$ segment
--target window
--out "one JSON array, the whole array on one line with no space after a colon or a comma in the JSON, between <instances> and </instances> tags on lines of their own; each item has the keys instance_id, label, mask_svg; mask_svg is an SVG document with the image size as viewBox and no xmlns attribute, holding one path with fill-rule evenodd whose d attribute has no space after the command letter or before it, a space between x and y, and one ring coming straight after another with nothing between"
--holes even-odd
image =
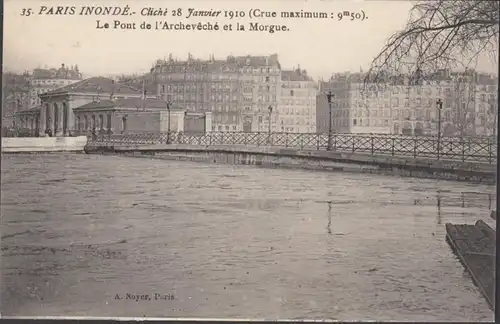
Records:
<instances>
[{"instance_id":1,"label":"window","mask_svg":"<svg viewBox=\"0 0 500 324\"><path fill-rule=\"evenodd\" d=\"M357 120L355 119L353 119L353 126L356 126L357 122Z\"/></svg>"},{"instance_id":2,"label":"window","mask_svg":"<svg viewBox=\"0 0 500 324\"><path fill-rule=\"evenodd\" d=\"M266 83L267 82L271 81L270 80L270 79L267 75L265 78Z\"/></svg>"},{"instance_id":3,"label":"window","mask_svg":"<svg viewBox=\"0 0 500 324\"><path fill-rule=\"evenodd\" d=\"M294 96L294 90L290 90L290 96Z\"/></svg>"}]
</instances>

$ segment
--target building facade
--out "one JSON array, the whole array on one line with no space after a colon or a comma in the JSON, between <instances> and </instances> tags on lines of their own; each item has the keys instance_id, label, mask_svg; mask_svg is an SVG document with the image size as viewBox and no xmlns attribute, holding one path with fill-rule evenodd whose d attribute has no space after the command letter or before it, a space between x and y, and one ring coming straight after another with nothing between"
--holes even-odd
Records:
<instances>
[{"instance_id":1,"label":"building facade","mask_svg":"<svg viewBox=\"0 0 500 324\"><path fill-rule=\"evenodd\" d=\"M389 94L382 90L379 86L374 84L365 86L363 73L341 73L333 75L329 81L319 83L319 92L316 99L317 105L317 131L320 133L328 133L330 125L329 119L331 115L331 122L332 132L337 133L390 133L391 115L389 103ZM327 95L330 91L332 94L331 105L328 104Z\"/></svg>"},{"instance_id":2,"label":"building facade","mask_svg":"<svg viewBox=\"0 0 500 324\"><path fill-rule=\"evenodd\" d=\"M279 99L278 112L279 127L278 131L283 132L306 133L316 133L316 107L317 85L307 74L307 70L302 70L300 68L289 71L283 70L281 73L281 82Z\"/></svg>"},{"instance_id":3,"label":"building facade","mask_svg":"<svg viewBox=\"0 0 500 324\"><path fill-rule=\"evenodd\" d=\"M439 126L443 136L466 136L491 135L496 133L498 116L497 97L498 79L490 75L478 73L474 71L452 72L448 70L440 70L419 80L411 80L406 76L393 76L385 83L372 84L364 82L366 74L360 73L348 73L336 74L327 82L320 82L320 92L317 97L317 118L318 132L327 133L329 109L325 94L331 90L335 97L332 101L332 131L343 133L378 133L408 135L437 135ZM442 101L442 108L440 112L437 103L438 99Z\"/></svg>"},{"instance_id":4,"label":"building facade","mask_svg":"<svg viewBox=\"0 0 500 324\"><path fill-rule=\"evenodd\" d=\"M91 102L74 109L76 133L81 134L124 134L150 132L153 133L172 131L170 132L183 132L185 111L181 108L177 106L171 106L169 110L165 101L154 99L136 98L116 99L108 99Z\"/></svg>"},{"instance_id":5,"label":"building facade","mask_svg":"<svg viewBox=\"0 0 500 324\"><path fill-rule=\"evenodd\" d=\"M74 134L76 130L76 122L73 110L88 103L105 99L115 99L138 98L144 97L142 91L129 86L120 84L111 79L102 77L94 77L47 92L40 95L42 106L19 112L18 117L22 123L28 125L33 125L40 136L47 134L50 136L68 136Z\"/></svg>"},{"instance_id":6,"label":"building facade","mask_svg":"<svg viewBox=\"0 0 500 324\"><path fill-rule=\"evenodd\" d=\"M53 90L81 81L83 77L77 65L69 67L65 66L65 64L61 64L61 67L57 69L53 68L49 69L44 69L38 68L33 70L29 83L29 108L39 107L41 104L41 100L40 95Z\"/></svg>"},{"instance_id":7,"label":"building facade","mask_svg":"<svg viewBox=\"0 0 500 324\"><path fill-rule=\"evenodd\" d=\"M229 56L224 60L217 60L212 56L207 60L194 59L190 54L185 61L174 60L171 55L167 60L158 60L153 70L154 77L158 85L158 92L161 99L173 102L185 107L188 112L199 113L212 112L212 118L211 131L267 131L268 125L269 107L277 107L277 91L280 80L280 69L277 55L263 56L243 56L239 57ZM276 124L273 129L277 129Z\"/></svg>"},{"instance_id":8,"label":"building facade","mask_svg":"<svg viewBox=\"0 0 500 324\"><path fill-rule=\"evenodd\" d=\"M30 74L26 72L22 74L7 72L2 74L2 123L3 127L16 127L16 113L29 108Z\"/></svg>"}]
</instances>

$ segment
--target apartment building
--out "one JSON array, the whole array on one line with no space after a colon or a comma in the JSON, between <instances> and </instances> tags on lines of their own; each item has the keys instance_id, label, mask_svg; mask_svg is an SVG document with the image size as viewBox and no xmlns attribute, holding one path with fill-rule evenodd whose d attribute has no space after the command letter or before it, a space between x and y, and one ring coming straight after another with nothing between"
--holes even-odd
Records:
<instances>
[{"instance_id":1,"label":"apartment building","mask_svg":"<svg viewBox=\"0 0 500 324\"><path fill-rule=\"evenodd\" d=\"M29 81L29 109L41 106L41 100L39 95L68 85L73 84L82 80L82 74L79 70L78 65L68 67L61 63L61 67L57 69L56 68L44 69L40 68L34 69Z\"/></svg>"},{"instance_id":2,"label":"apartment building","mask_svg":"<svg viewBox=\"0 0 500 324\"><path fill-rule=\"evenodd\" d=\"M277 91L280 80L280 69L277 55L263 56L229 56L224 60L217 60L213 55L207 60L194 59L190 54L186 60L182 61L176 60L170 55L168 60L158 60L152 72L158 85L158 92L161 99L171 101L183 107L189 112L199 113L204 112L212 112L212 131L262 131L268 129L269 107L277 107Z\"/></svg>"},{"instance_id":3,"label":"apartment building","mask_svg":"<svg viewBox=\"0 0 500 324\"><path fill-rule=\"evenodd\" d=\"M279 127L277 131L284 132L307 133L316 133L316 105L317 85L313 79L307 75L307 70L302 70L299 68L292 70L283 70L281 74L281 83L278 110Z\"/></svg>"},{"instance_id":4,"label":"apartment building","mask_svg":"<svg viewBox=\"0 0 500 324\"><path fill-rule=\"evenodd\" d=\"M495 134L497 127L497 98L498 80L493 76L471 70L460 72L452 72L448 70L440 70L415 81L403 75L390 77L385 84L364 84L364 73L350 73L334 74L328 82L320 82L320 92L317 97L317 118L318 132L328 133L329 109L325 94L330 90L334 96L332 102L332 131L351 133L384 133L410 135L436 135L440 124L443 136L467 136ZM442 108L439 114L437 100L442 100Z\"/></svg>"},{"instance_id":5,"label":"apartment building","mask_svg":"<svg viewBox=\"0 0 500 324\"><path fill-rule=\"evenodd\" d=\"M320 133L329 133L329 117L331 116L332 133L390 133L391 115L389 101L389 93L382 90L380 86L374 84L365 86L363 73L348 73L342 73L334 74L328 82L319 82L319 91L316 99L317 117L317 131ZM330 91L332 95L332 102L330 107L327 100L327 95Z\"/></svg>"}]
</instances>

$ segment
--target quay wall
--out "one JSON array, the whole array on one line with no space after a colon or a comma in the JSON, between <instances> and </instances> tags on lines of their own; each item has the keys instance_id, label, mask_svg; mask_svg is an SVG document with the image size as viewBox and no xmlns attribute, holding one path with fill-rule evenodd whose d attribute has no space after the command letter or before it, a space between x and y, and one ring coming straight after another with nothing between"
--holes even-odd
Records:
<instances>
[{"instance_id":1,"label":"quay wall","mask_svg":"<svg viewBox=\"0 0 500 324\"><path fill-rule=\"evenodd\" d=\"M2 137L2 144L1 153L25 153L48 152L83 152L86 144L87 144L87 136L80 136L76 137Z\"/></svg>"},{"instance_id":2,"label":"quay wall","mask_svg":"<svg viewBox=\"0 0 500 324\"><path fill-rule=\"evenodd\" d=\"M477 163L419 158L363 154L326 151L314 151L268 147L252 147L241 145L202 146L179 144L171 145L155 144L153 145L130 145L96 146L89 145L86 149L86 153L108 154L141 157L152 157L161 159L239 165L249 165L273 168L286 168L322 171L337 171L369 173L424 178L442 179L480 183L495 184L496 180L496 164Z\"/></svg>"}]
</instances>

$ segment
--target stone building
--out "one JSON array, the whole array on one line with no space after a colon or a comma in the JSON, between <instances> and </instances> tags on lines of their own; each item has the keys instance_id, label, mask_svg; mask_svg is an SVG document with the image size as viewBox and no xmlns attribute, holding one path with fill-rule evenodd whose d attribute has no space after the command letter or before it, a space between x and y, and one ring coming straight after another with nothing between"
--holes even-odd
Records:
<instances>
[{"instance_id":1,"label":"stone building","mask_svg":"<svg viewBox=\"0 0 500 324\"><path fill-rule=\"evenodd\" d=\"M463 136L492 135L496 133L498 116L497 98L498 80L493 76L471 70L456 72L445 70L439 70L434 73L414 80L404 75L386 77L388 82L381 84L364 84L365 73L350 73L334 74L328 82L320 82L320 92L317 97L317 120L318 132L328 133L328 105L326 99L326 93L331 90L334 95L332 113L332 128L334 132L357 133L385 133L407 135L436 135L440 124L443 136ZM439 114L437 103L439 98L442 102L441 114Z\"/></svg>"},{"instance_id":2,"label":"stone building","mask_svg":"<svg viewBox=\"0 0 500 324\"><path fill-rule=\"evenodd\" d=\"M27 72L21 74L10 72L2 73L2 127L15 127L16 118L16 113L29 108L30 74Z\"/></svg>"},{"instance_id":3,"label":"stone building","mask_svg":"<svg viewBox=\"0 0 500 324\"><path fill-rule=\"evenodd\" d=\"M184 107L189 112L195 112L200 113L213 112L211 130L216 131L252 131L267 130L268 106L277 106L277 91L280 80L279 63L275 54L267 57L243 56L239 57L229 56L224 60L217 60L212 56L207 60L194 59L190 54L186 61L174 60L171 55L167 60L158 60L153 70L158 87L158 92L161 99L174 102Z\"/></svg>"},{"instance_id":4,"label":"stone building","mask_svg":"<svg viewBox=\"0 0 500 324\"><path fill-rule=\"evenodd\" d=\"M41 99L38 95L81 81L82 79L82 75L77 65L69 67L65 66L65 64L61 64L61 67L57 69L53 68L49 69L44 69L40 68L34 69L29 82L29 101L30 99L29 108L39 107L41 104Z\"/></svg>"},{"instance_id":5,"label":"stone building","mask_svg":"<svg viewBox=\"0 0 500 324\"><path fill-rule=\"evenodd\" d=\"M97 100L81 106L73 110L76 121L76 131L80 134L111 134L150 133L166 132L170 129L171 132L184 132L184 122L185 110L176 105L171 105L170 109L167 109L167 102L156 99L128 98L127 99L103 100Z\"/></svg>"},{"instance_id":6,"label":"stone building","mask_svg":"<svg viewBox=\"0 0 500 324\"><path fill-rule=\"evenodd\" d=\"M299 69L289 71L283 70L281 75L280 100L278 107L279 131L284 132L307 133L316 133L316 106L317 84L307 75L307 71Z\"/></svg>"},{"instance_id":7,"label":"stone building","mask_svg":"<svg viewBox=\"0 0 500 324\"><path fill-rule=\"evenodd\" d=\"M143 95L142 91L128 86L117 83L112 79L101 77L94 77L41 94L41 107L23 111L17 115L28 125L34 125L40 135L50 133L56 136L64 136L71 135L76 129L76 123L73 111L74 109L91 102L102 99L110 99L141 98Z\"/></svg>"},{"instance_id":8,"label":"stone building","mask_svg":"<svg viewBox=\"0 0 500 324\"><path fill-rule=\"evenodd\" d=\"M241 105L239 110L241 114L241 130L245 132L267 132L271 122L271 131L276 132L281 130L278 124L278 107L281 79L281 66L279 62L277 53L267 56L242 56L234 58L239 66L241 97ZM269 113L271 110L271 117Z\"/></svg>"}]
</instances>

